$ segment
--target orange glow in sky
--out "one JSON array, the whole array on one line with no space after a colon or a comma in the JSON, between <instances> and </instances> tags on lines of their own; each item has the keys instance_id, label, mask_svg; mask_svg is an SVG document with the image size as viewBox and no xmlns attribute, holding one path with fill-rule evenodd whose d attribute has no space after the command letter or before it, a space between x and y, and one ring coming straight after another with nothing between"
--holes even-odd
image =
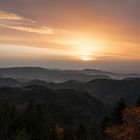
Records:
<instances>
[{"instance_id":1,"label":"orange glow in sky","mask_svg":"<svg viewBox=\"0 0 140 140\"><path fill-rule=\"evenodd\" d=\"M139 15L140 11L139 7L140 5L140 1L136 0L120 0L114 1L94 0L70 0L72 1L61 0L61 2L57 2L54 0L45 0L36 1L32 0L28 1L27 0L19 2L19 0L14 0L14 4L9 1L0 1L0 65L5 64L6 66L10 65L9 59L13 60L18 59L20 61L13 64L17 65L21 64L20 60L26 64L27 60L34 61L39 60L47 63L47 67L48 66L53 63L48 61L62 61L63 65L59 67L62 67L69 62L71 66L75 62L80 66L82 61L85 65L85 62L94 64L98 61L102 61L104 66L106 65L105 62L110 63L110 60L113 64L118 63L125 62L129 65L131 61L137 66L140 59L140 20Z\"/></svg>"}]
</instances>

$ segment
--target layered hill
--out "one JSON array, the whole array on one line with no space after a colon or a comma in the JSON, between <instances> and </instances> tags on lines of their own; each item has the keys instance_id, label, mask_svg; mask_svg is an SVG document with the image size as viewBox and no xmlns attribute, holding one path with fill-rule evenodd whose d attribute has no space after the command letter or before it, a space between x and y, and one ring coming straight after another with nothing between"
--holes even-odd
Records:
<instances>
[{"instance_id":1,"label":"layered hill","mask_svg":"<svg viewBox=\"0 0 140 140\"><path fill-rule=\"evenodd\" d=\"M94 121L99 121L109 110L109 106L106 105L101 101L94 97L90 95L86 92L82 92L71 89L67 89L53 90L43 86L27 86L29 87L21 88L14 88L6 87L0 88L0 98L3 98L18 106L20 108L24 107L27 104L31 101L36 103L42 106L45 110L47 114L50 121L54 122L58 122L62 124L69 125L75 125L81 121L87 122L89 121L93 122Z\"/></svg>"},{"instance_id":2,"label":"layered hill","mask_svg":"<svg viewBox=\"0 0 140 140\"><path fill-rule=\"evenodd\" d=\"M98 70L92 70L92 72L89 72L89 70L58 70L46 69L38 67L19 67L15 68L1 68L0 71L0 76L4 78L7 77L23 80L33 80L35 79L42 80L50 82L63 82L69 80L76 80L80 81L85 82L95 79L99 79L103 78L107 79L111 79L111 75L110 77L109 73Z\"/></svg>"}]
</instances>

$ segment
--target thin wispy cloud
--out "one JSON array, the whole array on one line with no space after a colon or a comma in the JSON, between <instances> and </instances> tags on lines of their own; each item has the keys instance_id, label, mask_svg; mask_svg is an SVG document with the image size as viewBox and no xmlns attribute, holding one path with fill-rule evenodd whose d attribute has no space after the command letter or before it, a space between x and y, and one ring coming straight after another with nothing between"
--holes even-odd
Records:
<instances>
[{"instance_id":1,"label":"thin wispy cloud","mask_svg":"<svg viewBox=\"0 0 140 140\"><path fill-rule=\"evenodd\" d=\"M0 21L7 21L8 23L9 20L16 21L24 21L32 23L34 23L34 21L30 19L26 18L25 18L14 13L7 12L0 10Z\"/></svg>"},{"instance_id":2,"label":"thin wispy cloud","mask_svg":"<svg viewBox=\"0 0 140 140\"><path fill-rule=\"evenodd\" d=\"M33 33L46 34L56 34L56 33L53 29L45 27L34 27L22 26L16 25L18 26L8 25L0 25L2 27L8 28L20 31L28 32Z\"/></svg>"},{"instance_id":3,"label":"thin wispy cloud","mask_svg":"<svg viewBox=\"0 0 140 140\"><path fill-rule=\"evenodd\" d=\"M35 21L27 18L25 18L14 13L9 13L1 10L0 13L0 27L2 27L16 30L21 31L32 33L45 34L51 34L49 35L53 34L62 33L66 33L66 31L61 29L55 29L44 26L38 25L37 24Z\"/></svg>"}]
</instances>

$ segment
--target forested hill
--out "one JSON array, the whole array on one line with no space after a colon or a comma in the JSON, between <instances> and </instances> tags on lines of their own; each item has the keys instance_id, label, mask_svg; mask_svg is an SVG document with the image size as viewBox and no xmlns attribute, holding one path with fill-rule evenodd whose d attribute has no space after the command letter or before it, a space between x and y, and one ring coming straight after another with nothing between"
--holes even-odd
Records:
<instances>
[{"instance_id":1,"label":"forested hill","mask_svg":"<svg viewBox=\"0 0 140 140\"><path fill-rule=\"evenodd\" d=\"M12 103L22 107L32 101L43 106L48 113L51 119L54 121L60 122L65 124L74 125L76 121L77 123L81 120L88 121L89 120L93 121L98 120L106 114L109 110L108 106L96 98L90 95L86 92L78 91L71 89L64 89L56 90L48 89L47 87L39 86L29 86L25 88L11 88L6 87L0 88L0 97L6 99Z\"/></svg>"},{"instance_id":2,"label":"forested hill","mask_svg":"<svg viewBox=\"0 0 140 140\"><path fill-rule=\"evenodd\" d=\"M118 80L108 79L97 79L84 83L77 81L68 81L63 83L53 84L55 83L49 84L48 83L48 87L52 88L53 89L62 89L69 88L81 91L88 91L88 93L92 96L96 97L106 103L112 104L118 100L122 97L125 98L126 102L129 104L133 104L140 95L140 79L138 78L131 78L129 79Z\"/></svg>"},{"instance_id":3,"label":"forested hill","mask_svg":"<svg viewBox=\"0 0 140 140\"><path fill-rule=\"evenodd\" d=\"M128 103L132 105L138 100L137 104L140 104L140 86L140 79L135 79L131 78L122 80L102 79L97 79L87 82L81 82L73 80L61 83L48 83L44 81L38 80L24 81L20 81L10 78L1 78L0 81L1 85L0 90L0 139L5 140L5 139L16 140L80 140L78 139L85 140L105 140L106 133L105 132L106 128L109 128L109 136L115 130L111 127L117 124L118 126L126 124L122 124L122 116L123 118L122 110L126 107ZM120 100L116 105L115 102L119 100Z\"/></svg>"},{"instance_id":4,"label":"forested hill","mask_svg":"<svg viewBox=\"0 0 140 140\"><path fill-rule=\"evenodd\" d=\"M76 90L80 92L84 92L83 91L87 92L92 96L97 98L101 100L105 103L112 104L118 100L123 96L128 104L133 104L140 95L140 79L138 78L129 78L121 80L105 79L97 79L87 82L82 82L74 80L70 80L62 83L47 83L46 81L40 80L31 80L21 81L16 79L8 78L0 78L0 87L8 86L11 87L23 87L35 85L36 86L42 86L47 87L53 90L66 89L71 89Z\"/></svg>"}]
</instances>

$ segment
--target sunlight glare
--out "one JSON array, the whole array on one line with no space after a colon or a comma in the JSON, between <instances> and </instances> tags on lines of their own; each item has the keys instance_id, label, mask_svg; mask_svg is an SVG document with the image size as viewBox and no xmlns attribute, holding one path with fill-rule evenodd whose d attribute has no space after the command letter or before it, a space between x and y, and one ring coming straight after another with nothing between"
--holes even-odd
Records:
<instances>
[{"instance_id":1,"label":"sunlight glare","mask_svg":"<svg viewBox=\"0 0 140 140\"><path fill-rule=\"evenodd\" d=\"M92 59L93 58L89 55L83 55L82 57L81 55L81 60L86 61L91 61Z\"/></svg>"}]
</instances>

